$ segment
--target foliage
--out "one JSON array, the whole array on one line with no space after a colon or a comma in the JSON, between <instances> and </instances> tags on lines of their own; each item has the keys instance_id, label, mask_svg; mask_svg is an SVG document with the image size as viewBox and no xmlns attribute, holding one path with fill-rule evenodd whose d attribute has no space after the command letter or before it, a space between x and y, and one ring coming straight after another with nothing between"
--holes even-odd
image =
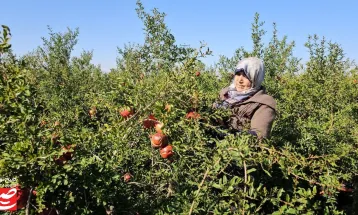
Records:
<instances>
[{"instance_id":1,"label":"foliage","mask_svg":"<svg viewBox=\"0 0 358 215\"><path fill-rule=\"evenodd\" d=\"M145 12L143 5L138 1L136 10L145 27L145 44L129 44L122 49L118 49L119 55L116 68L107 73L102 73L99 67L91 64L92 52L85 51L78 57L72 57L71 53L77 42L78 29L56 34L49 27L49 38L43 38L44 44L33 52L18 58L12 55L9 43L10 30L5 26L1 37L0 62L1 75L0 94L0 172L2 177L15 178L23 189L36 190L36 194L30 192L29 204L15 213L20 214L34 214L50 208L61 214L267 214L353 214L357 205L357 193L345 192L352 186L357 186L358 159L357 138L357 70L353 62L345 58L342 48L336 43L310 36L306 45L311 57L303 66L297 57L293 57L294 42L288 42L286 35L280 40L275 23L271 39L266 46L262 39L267 32L263 30L264 22L259 21L259 14L255 15L252 30L253 47L251 51L239 47L232 58L222 56L214 68L206 69L200 59L212 53L203 43L197 48L179 46L164 21L165 14L155 9L150 13ZM213 109L212 105L218 98L218 91L232 79L231 73L239 59L249 56L257 56L264 59L266 68L265 86L268 93L277 100L278 112L270 140L258 140L246 133L221 135L227 132L219 123L231 114L224 110ZM157 132L148 119L149 114L165 125L161 129L173 147L174 155L168 159L162 158L159 150L151 147L150 135ZM187 118L189 112L199 113L201 118ZM130 117L123 117L123 110L133 111Z\"/></svg>"},{"instance_id":2,"label":"foliage","mask_svg":"<svg viewBox=\"0 0 358 215\"><path fill-rule=\"evenodd\" d=\"M11 48L11 44L9 42L11 37L11 33L9 27L5 25L2 25L3 30L2 32L2 36L0 38L0 55L6 52Z\"/></svg>"}]
</instances>

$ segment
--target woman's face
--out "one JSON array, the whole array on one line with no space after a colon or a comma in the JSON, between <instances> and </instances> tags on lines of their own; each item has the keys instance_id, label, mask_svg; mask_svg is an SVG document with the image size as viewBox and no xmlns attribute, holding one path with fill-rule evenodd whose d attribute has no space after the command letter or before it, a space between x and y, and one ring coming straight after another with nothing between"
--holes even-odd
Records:
<instances>
[{"instance_id":1,"label":"woman's face","mask_svg":"<svg viewBox=\"0 0 358 215\"><path fill-rule=\"evenodd\" d=\"M237 72L234 78L235 87L238 92L241 92L250 89L252 85L250 81L246 76L244 72Z\"/></svg>"}]
</instances>

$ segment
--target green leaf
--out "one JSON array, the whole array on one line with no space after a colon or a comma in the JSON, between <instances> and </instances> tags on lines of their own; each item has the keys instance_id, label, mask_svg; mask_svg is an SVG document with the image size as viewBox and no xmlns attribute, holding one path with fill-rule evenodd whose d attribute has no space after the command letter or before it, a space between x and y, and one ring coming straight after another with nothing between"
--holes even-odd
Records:
<instances>
[{"instance_id":1,"label":"green leaf","mask_svg":"<svg viewBox=\"0 0 358 215\"><path fill-rule=\"evenodd\" d=\"M257 170L254 168L250 168L252 169L247 170L247 174L251 174L249 173L253 172Z\"/></svg>"},{"instance_id":2,"label":"green leaf","mask_svg":"<svg viewBox=\"0 0 358 215\"><path fill-rule=\"evenodd\" d=\"M222 189L222 186L216 183L215 183L211 186L218 189Z\"/></svg>"},{"instance_id":3,"label":"green leaf","mask_svg":"<svg viewBox=\"0 0 358 215\"><path fill-rule=\"evenodd\" d=\"M279 198L280 198L282 194L284 191L285 190L281 188L278 193L277 196Z\"/></svg>"},{"instance_id":4,"label":"green leaf","mask_svg":"<svg viewBox=\"0 0 358 215\"><path fill-rule=\"evenodd\" d=\"M290 208L284 212L288 213L286 214L296 214L296 210L292 208Z\"/></svg>"},{"instance_id":5,"label":"green leaf","mask_svg":"<svg viewBox=\"0 0 358 215\"><path fill-rule=\"evenodd\" d=\"M221 184L225 185L227 182L227 178L225 174L223 177L223 183Z\"/></svg>"},{"instance_id":6,"label":"green leaf","mask_svg":"<svg viewBox=\"0 0 358 215\"><path fill-rule=\"evenodd\" d=\"M273 177L271 175L267 170L263 169L263 170L268 176Z\"/></svg>"}]
</instances>

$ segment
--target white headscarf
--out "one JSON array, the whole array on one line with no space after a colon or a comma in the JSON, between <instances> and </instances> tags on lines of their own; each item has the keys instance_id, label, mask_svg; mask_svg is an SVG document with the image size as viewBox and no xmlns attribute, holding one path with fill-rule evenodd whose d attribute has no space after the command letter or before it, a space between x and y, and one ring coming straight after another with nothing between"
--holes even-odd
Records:
<instances>
[{"instance_id":1,"label":"white headscarf","mask_svg":"<svg viewBox=\"0 0 358 215\"><path fill-rule=\"evenodd\" d=\"M248 91L259 90L264 79L265 73L265 69L263 61L256 57L250 57L240 60L238 63L235 71L241 70L242 69L247 77L251 81L252 85L251 89L239 93L244 94L248 92ZM235 89L235 85L234 80L233 81L229 87Z\"/></svg>"},{"instance_id":2,"label":"white headscarf","mask_svg":"<svg viewBox=\"0 0 358 215\"><path fill-rule=\"evenodd\" d=\"M235 87L235 82L233 78L233 80L229 87L229 91L228 94L230 98L229 98L227 102L231 103L245 99L259 91L261 89L261 85L264 79L265 73L265 69L263 61L256 57L249 57L243 59L239 61L236 67L235 72L238 71L243 70L248 79L250 80L252 85L250 89L246 90L247 91L238 92Z\"/></svg>"}]
</instances>

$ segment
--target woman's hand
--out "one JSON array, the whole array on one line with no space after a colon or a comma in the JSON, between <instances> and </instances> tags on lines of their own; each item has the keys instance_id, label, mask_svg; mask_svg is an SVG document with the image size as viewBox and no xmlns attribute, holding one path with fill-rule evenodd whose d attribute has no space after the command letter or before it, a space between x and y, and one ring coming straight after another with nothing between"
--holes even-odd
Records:
<instances>
[{"instance_id":1,"label":"woman's hand","mask_svg":"<svg viewBox=\"0 0 358 215\"><path fill-rule=\"evenodd\" d=\"M214 109L223 108L225 109L229 107L228 106L227 103L223 102L214 102L212 105L213 110Z\"/></svg>"},{"instance_id":2,"label":"woman's hand","mask_svg":"<svg viewBox=\"0 0 358 215\"><path fill-rule=\"evenodd\" d=\"M219 96L221 101L222 99L222 101L228 99L229 98L228 95L228 88L224 88L220 91Z\"/></svg>"}]
</instances>

